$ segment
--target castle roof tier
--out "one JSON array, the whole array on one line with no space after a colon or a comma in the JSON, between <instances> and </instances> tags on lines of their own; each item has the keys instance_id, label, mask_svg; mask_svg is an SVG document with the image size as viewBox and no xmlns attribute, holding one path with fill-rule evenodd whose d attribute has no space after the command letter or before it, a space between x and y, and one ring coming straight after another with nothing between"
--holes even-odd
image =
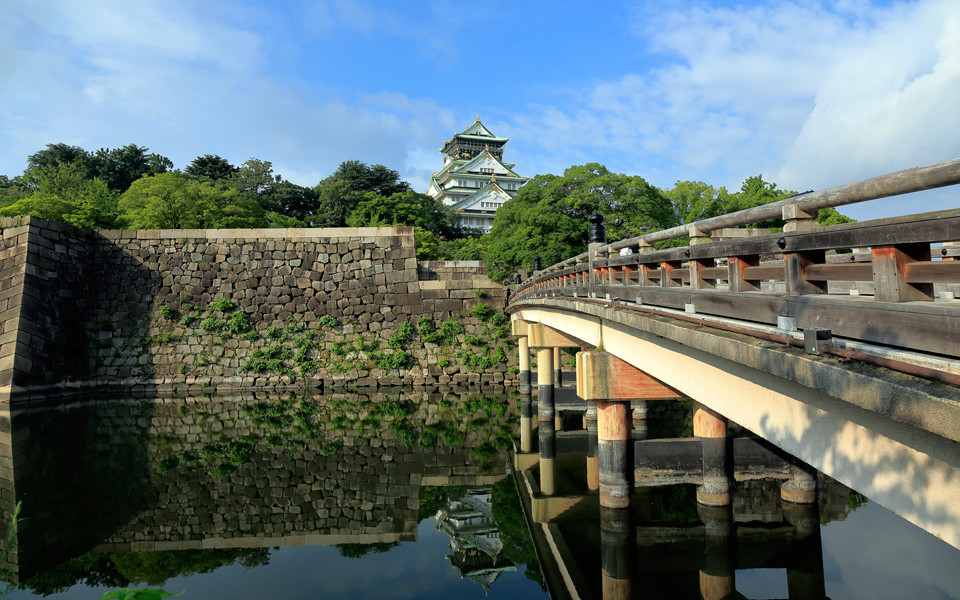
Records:
<instances>
[{"instance_id":1,"label":"castle roof tier","mask_svg":"<svg viewBox=\"0 0 960 600\"><path fill-rule=\"evenodd\" d=\"M447 141L441 151L444 155L444 164L440 171L432 175L427 192L431 197L440 199L444 205L450 207L461 216L461 221L465 226L487 232L491 229L496 209L518 193L519 188L529 180L515 172L513 163L505 162L502 157L503 147L509 139L495 137L480 121L478 116L476 122Z\"/></svg>"},{"instance_id":2,"label":"castle roof tier","mask_svg":"<svg viewBox=\"0 0 960 600\"><path fill-rule=\"evenodd\" d=\"M501 138L494 136L481 122L478 114L476 122L460 133L454 134L453 138L446 140L441 152L455 159L470 159L485 150L501 159L503 151L502 149L509 138Z\"/></svg>"}]
</instances>

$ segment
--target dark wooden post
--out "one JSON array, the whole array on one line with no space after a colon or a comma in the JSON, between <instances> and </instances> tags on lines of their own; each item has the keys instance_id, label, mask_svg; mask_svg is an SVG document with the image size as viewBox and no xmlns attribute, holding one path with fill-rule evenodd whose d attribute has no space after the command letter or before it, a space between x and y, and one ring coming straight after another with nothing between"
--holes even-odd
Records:
<instances>
[{"instance_id":1,"label":"dark wooden post","mask_svg":"<svg viewBox=\"0 0 960 600\"><path fill-rule=\"evenodd\" d=\"M784 254L784 272L786 291L787 295L800 295L826 293L826 281L812 281L807 279L807 268L812 265L825 263L825 251L819 249L818 251L788 252Z\"/></svg>"},{"instance_id":2,"label":"dark wooden post","mask_svg":"<svg viewBox=\"0 0 960 600\"><path fill-rule=\"evenodd\" d=\"M744 268L752 266L759 266L760 262L760 255L750 255L750 256L728 257L728 279L730 291L737 292L758 291L759 287L751 281L744 279Z\"/></svg>"},{"instance_id":3,"label":"dark wooden post","mask_svg":"<svg viewBox=\"0 0 960 600\"><path fill-rule=\"evenodd\" d=\"M930 261L931 255L929 243L915 243L899 245L876 247L871 249L873 275L875 290L875 300L885 302L933 301L933 283L909 284L905 278L908 271L908 262Z\"/></svg>"}]
</instances>

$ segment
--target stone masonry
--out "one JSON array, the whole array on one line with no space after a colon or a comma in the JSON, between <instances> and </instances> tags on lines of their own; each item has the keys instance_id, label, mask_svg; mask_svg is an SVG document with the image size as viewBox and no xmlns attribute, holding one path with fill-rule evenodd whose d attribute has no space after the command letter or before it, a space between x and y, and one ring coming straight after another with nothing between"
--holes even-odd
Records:
<instances>
[{"instance_id":1,"label":"stone masonry","mask_svg":"<svg viewBox=\"0 0 960 600\"><path fill-rule=\"evenodd\" d=\"M481 303L500 313L505 299L505 289L488 281L478 263L417 263L412 228L91 231L31 217L0 220L0 399L35 396L71 388L122 386L154 391L337 385L359 386L514 383L510 368L516 359L506 336L498 336L488 320L469 315ZM460 330L444 344L423 342L417 326L401 347L387 346L399 327L425 322L436 328L449 318L460 323ZM401 368L380 368L376 359L392 352L400 347L411 357ZM507 360L478 369L464 355L504 356ZM274 359L274 371L250 368L257 358ZM238 311L242 326L228 332L228 321ZM297 369L294 360L310 363L312 370Z\"/></svg>"}]
</instances>

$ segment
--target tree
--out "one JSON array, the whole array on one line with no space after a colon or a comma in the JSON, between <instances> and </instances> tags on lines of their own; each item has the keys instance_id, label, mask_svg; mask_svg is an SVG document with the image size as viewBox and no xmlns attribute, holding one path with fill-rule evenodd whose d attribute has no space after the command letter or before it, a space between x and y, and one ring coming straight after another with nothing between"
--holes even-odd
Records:
<instances>
[{"instance_id":1,"label":"tree","mask_svg":"<svg viewBox=\"0 0 960 600\"><path fill-rule=\"evenodd\" d=\"M112 149L102 148L97 151L92 159L96 173L104 180L110 189L122 194L128 189L133 182L144 176L161 174L173 168L173 163L167 158L157 154L148 154L148 148L129 144L120 148Z\"/></svg>"},{"instance_id":2,"label":"tree","mask_svg":"<svg viewBox=\"0 0 960 600\"><path fill-rule=\"evenodd\" d=\"M613 173L600 164L592 163L568 168L563 176L538 175L521 187L518 195L498 209L485 254L488 272L492 279L504 281L520 266L532 264L533 256L540 255L546 266L585 251L587 242L588 217L596 211L604 215L608 241L632 237L678 224L671 203L658 189L650 185L641 177Z\"/></svg>"},{"instance_id":3,"label":"tree","mask_svg":"<svg viewBox=\"0 0 960 600\"><path fill-rule=\"evenodd\" d=\"M672 189L663 190L663 194L670 200L673 208L674 217L679 224L692 223L698 220L716 216L724 213L724 206L730 202L730 195L723 186L718 189L703 182L695 181L677 181Z\"/></svg>"},{"instance_id":4,"label":"tree","mask_svg":"<svg viewBox=\"0 0 960 600\"><path fill-rule=\"evenodd\" d=\"M46 149L38 151L28 157L28 170L32 168L50 168L60 164L76 164L80 167L84 177L91 177L96 173L91 154L81 147L61 143L47 144Z\"/></svg>"},{"instance_id":5,"label":"tree","mask_svg":"<svg viewBox=\"0 0 960 600\"><path fill-rule=\"evenodd\" d=\"M317 193L314 189L297 185L285 180L274 183L266 192L257 195L257 201L265 210L278 213L305 223L312 223L316 218L317 211L319 207L319 199Z\"/></svg>"},{"instance_id":6,"label":"tree","mask_svg":"<svg viewBox=\"0 0 960 600\"><path fill-rule=\"evenodd\" d=\"M323 225L341 227L346 226L347 217L353 209L364 197L363 192L372 192L380 196L388 197L396 193L402 193L410 190L409 184L400 180L398 172L381 165L367 166L363 161L349 160L342 163L334 173L320 182L316 188L320 202L318 213L324 216Z\"/></svg>"},{"instance_id":7,"label":"tree","mask_svg":"<svg viewBox=\"0 0 960 600\"><path fill-rule=\"evenodd\" d=\"M196 158L183 170L187 175L199 179L205 178L216 181L226 179L230 177L239 170L225 159L217 155L205 154Z\"/></svg>"},{"instance_id":8,"label":"tree","mask_svg":"<svg viewBox=\"0 0 960 600\"><path fill-rule=\"evenodd\" d=\"M0 209L0 216L30 215L71 224L98 229L115 227L119 212L116 196L100 178L85 179L84 168L78 160L72 162L46 163L28 167L23 179L28 182L27 187L32 193L25 195Z\"/></svg>"},{"instance_id":9,"label":"tree","mask_svg":"<svg viewBox=\"0 0 960 600\"><path fill-rule=\"evenodd\" d=\"M264 227L268 224L265 212L254 200L242 197L235 189L225 189L210 182L187 179L177 173L163 173L159 175L145 177L135 182L120 199L119 205L124 214L123 218L134 228L192 229L197 228L249 228Z\"/></svg>"},{"instance_id":10,"label":"tree","mask_svg":"<svg viewBox=\"0 0 960 600\"><path fill-rule=\"evenodd\" d=\"M233 186L239 190L253 192L259 194L268 192L274 181L273 169L271 161L264 161L254 158L250 158L241 165L233 176Z\"/></svg>"},{"instance_id":11,"label":"tree","mask_svg":"<svg viewBox=\"0 0 960 600\"><path fill-rule=\"evenodd\" d=\"M387 197L371 192L364 192L361 198L352 209L346 220L346 224L351 227L374 226L413 226L423 228L444 239L449 239L459 234L459 222L438 200L427 195L408 190L401 193L395 193Z\"/></svg>"}]
</instances>

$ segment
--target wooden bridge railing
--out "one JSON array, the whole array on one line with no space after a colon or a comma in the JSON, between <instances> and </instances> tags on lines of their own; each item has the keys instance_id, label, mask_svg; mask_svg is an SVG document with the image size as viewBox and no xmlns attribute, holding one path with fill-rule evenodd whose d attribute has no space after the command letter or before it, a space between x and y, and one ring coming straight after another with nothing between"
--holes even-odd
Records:
<instances>
[{"instance_id":1,"label":"wooden bridge railing","mask_svg":"<svg viewBox=\"0 0 960 600\"><path fill-rule=\"evenodd\" d=\"M797 329L828 328L833 336L955 358L960 356L960 301L951 301L960 291L960 246L951 244L960 240L960 209L825 227L815 224L816 209L960 183L960 158L788 199L780 202L610 244L592 243L590 251L534 273L533 277L519 284L512 304L531 298L559 296L619 301L649 308L662 308L777 326L787 317ZM774 218L786 218L785 232L727 241L712 241L706 233L722 228ZM690 246L655 251L653 242L690 235ZM636 253L619 255L624 247Z\"/></svg>"}]
</instances>

